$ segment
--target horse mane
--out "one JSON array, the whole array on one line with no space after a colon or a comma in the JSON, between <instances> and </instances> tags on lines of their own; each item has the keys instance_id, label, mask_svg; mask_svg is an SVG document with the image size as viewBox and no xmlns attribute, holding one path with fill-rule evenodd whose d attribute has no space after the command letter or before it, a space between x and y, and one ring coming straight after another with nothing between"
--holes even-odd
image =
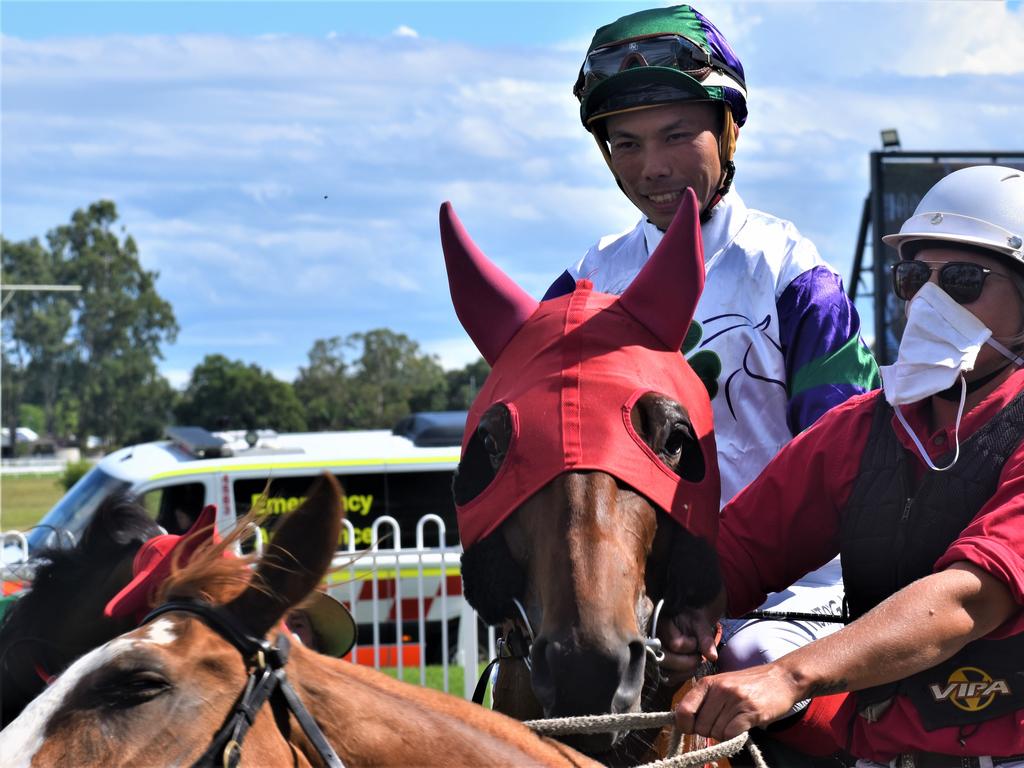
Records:
<instances>
[{"instance_id":1,"label":"horse mane","mask_svg":"<svg viewBox=\"0 0 1024 768\"><path fill-rule=\"evenodd\" d=\"M206 539L190 554L187 562L183 562L181 550L175 552L172 561L170 574L156 591L156 605L173 600L201 600L215 604L224 604L237 596L250 585L253 573L250 567L258 558L255 554L238 555L235 551L237 545L252 534L253 529L264 515L263 510L255 509L238 519L234 528L222 539L212 536L211 526L189 533L188 538L199 537Z\"/></svg>"},{"instance_id":2,"label":"horse mane","mask_svg":"<svg viewBox=\"0 0 1024 768\"><path fill-rule=\"evenodd\" d=\"M29 625L47 615L55 608L54 601L63 596L75 594L88 580L89 574L100 568L109 569L112 560L136 551L143 542L161 533L161 529L151 518L143 505L130 493L118 492L104 500L83 532L79 541L73 548L48 547L37 554L39 564L32 578L30 592L13 604L0 623L0 648L4 647L6 635L23 630L21 625Z\"/></svg>"}]
</instances>

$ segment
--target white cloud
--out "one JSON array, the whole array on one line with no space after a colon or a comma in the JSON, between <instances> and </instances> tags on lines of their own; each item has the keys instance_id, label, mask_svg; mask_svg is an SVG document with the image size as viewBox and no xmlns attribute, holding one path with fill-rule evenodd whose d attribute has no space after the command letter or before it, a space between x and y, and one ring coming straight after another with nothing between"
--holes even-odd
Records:
<instances>
[{"instance_id":1,"label":"white cloud","mask_svg":"<svg viewBox=\"0 0 1024 768\"><path fill-rule=\"evenodd\" d=\"M394 29L392 33L395 37L414 38L419 38L419 33L414 29L406 25L401 25Z\"/></svg>"},{"instance_id":2,"label":"white cloud","mask_svg":"<svg viewBox=\"0 0 1024 768\"><path fill-rule=\"evenodd\" d=\"M445 370L453 370L465 367L480 358L480 354L471 339L466 335L454 337L435 339L420 345L422 351L428 354L437 356L440 364Z\"/></svg>"},{"instance_id":3,"label":"white cloud","mask_svg":"<svg viewBox=\"0 0 1024 768\"><path fill-rule=\"evenodd\" d=\"M191 369L185 369L169 367L161 370L162 375L168 380L172 387L180 391L184 390L187 386L191 377Z\"/></svg>"},{"instance_id":4,"label":"white cloud","mask_svg":"<svg viewBox=\"0 0 1024 768\"><path fill-rule=\"evenodd\" d=\"M407 26L381 39L355 38L341 30L317 38L293 36L162 35L0 40L4 76L2 212L5 238L39 236L100 196L114 199L147 268L160 270L159 290L173 305L183 330L167 354L166 371L188 371L205 354L216 351L276 370L293 371L315 339L386 326L405 333L458 368L476 357L451 311L437 233L437 205L449 198L482 249L535 296L601 235L630 227L637 219L581 125L570 89L590 35L567 29L567 41L546 47L477 45L420 37ZM1014 41L1024 39L1022 13L1001 3L712 3L703 10L729 38L747 68L752 116L739 141L737 185L749 204L792 219L846 272L867 183L868 152L878 147L878 129L895 125L906 149L1015 149L1024 119L1024 59Z\"/></svg>"}]
</instances>

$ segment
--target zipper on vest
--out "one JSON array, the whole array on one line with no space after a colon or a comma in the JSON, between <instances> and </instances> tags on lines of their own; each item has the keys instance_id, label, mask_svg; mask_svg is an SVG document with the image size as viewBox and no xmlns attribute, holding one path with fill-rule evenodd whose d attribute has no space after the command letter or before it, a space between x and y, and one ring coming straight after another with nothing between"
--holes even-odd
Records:
<instances>
[{"instance_id":1,"label":"zipper on vest","mask_svg":"<svg viewBox=\"0 0 1024 768\"><path fill-rule=\"evenodd\" d=\"M906 500L900 520L900 524L905 524L909 517L913 501L913 497L906 498Z\"/></svg>"},{"instance_id":2,"label":"zipper on vest","mask_svg":"<svg viewBox=\"0 0 1024 768\"><path fill-rule=\"evenodd\" d=\"M894 591L898 590L898 584L902 581L903 558L907 535L908 523L914 499L915 497L911 496L906 499L897 527L894 547L892 551L895 556L893 559L893 571L895 580L892 586L895 587Z\"/></svg>"}]
</instances>

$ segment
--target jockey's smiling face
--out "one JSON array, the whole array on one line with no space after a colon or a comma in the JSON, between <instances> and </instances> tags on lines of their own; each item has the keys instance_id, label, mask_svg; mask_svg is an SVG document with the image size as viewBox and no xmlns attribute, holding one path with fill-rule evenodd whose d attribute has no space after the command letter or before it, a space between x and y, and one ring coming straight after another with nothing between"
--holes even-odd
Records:
<instances>
[{"instance_id":1,"label":"jockey's smiling face","mask_svg":"<svg viewBox=\"0 0 1024 768\"><path fill-rule=\"evenodd\" d=\"M610 116L606 122L612 168L627 196L648 219L663 231L668 228L686 187L693 187L702 210L718 188L722 173L717 135L722 121L720 106L706 102L678 102Z\"/></svg>"}]
</instances>

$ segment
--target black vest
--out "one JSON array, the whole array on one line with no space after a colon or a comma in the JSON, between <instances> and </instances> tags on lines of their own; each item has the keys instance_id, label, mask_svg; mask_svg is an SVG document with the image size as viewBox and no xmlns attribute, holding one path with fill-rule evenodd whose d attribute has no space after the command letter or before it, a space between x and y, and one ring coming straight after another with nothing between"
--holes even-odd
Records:
<instances>
[{"instance_id":1,"label":"black vest","mask_svg":"<svg viewBox=\"0 0 1024 768\"><path fill-rule=\"evenodd\" d=\"M879 396L858 474L840 522L840 547L846 596L851 618L857 618L911 582L932 573L934 564L996 490L1001 469L1024 435L1024 392L960 446L960 457L952 469L943 472L927 471L915 489L912 464L890 425L894 410ZM909 696L927 729L976 723L1024 708L1024 634L997 641L981 640L970 643L946 662L901 681L856 693L861 712L900 693ZM950 451L935 463L943 467L953 459Z\"/></svg>"}]
</instances>

